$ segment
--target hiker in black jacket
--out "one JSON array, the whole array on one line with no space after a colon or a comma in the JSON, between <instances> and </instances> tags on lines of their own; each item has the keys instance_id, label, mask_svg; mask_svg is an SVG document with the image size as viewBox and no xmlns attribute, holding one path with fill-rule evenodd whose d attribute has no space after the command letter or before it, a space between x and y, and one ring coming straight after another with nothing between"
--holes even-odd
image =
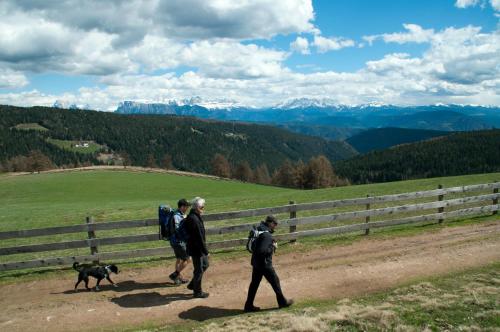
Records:
<instances>
[{"instance_id":1,"label":"hiker in black jacket","mask_svg":"<svg viewBox=\"0 0 500 332\"><path fill-rule=\"evenodd\" d=\"M287 300L284 296L282 292L279 279L272 265L272 256L277 247L277 243L273 238L272 234L275 228L278 224L277 219L273 216L267 216L265 220L259 225L257 229L262 232L256 240L254 249L252 255L251 263L253 267L252 280L250 285L246 302L244 308L245 312L253 312L261 310L253 304L257 291L263 276L269 282L276 294L277 301L280 308L288 307L293 304L293 300Z\"/></svg>"},{"instance_id":2,"label":"hiker in black jacket","mask_svg":"<svg viewBox=\"0 0 500 332\"><path fill-rule=\"evenodd\" d=\"M187 252L192 258L193 265L194 269L193 273L193 277L191 281L187 286L188 289L193 290L193 296L197 298L205 298L209 296L209 294L202 291L202 277L209 265L208 257L209 253L207 249L206 242L204 222L203 221L202 216L205 206L205 200L197 196L192 202L192 208L185 221L185 225L187 233Z\"/></svg>"}]
</instances>

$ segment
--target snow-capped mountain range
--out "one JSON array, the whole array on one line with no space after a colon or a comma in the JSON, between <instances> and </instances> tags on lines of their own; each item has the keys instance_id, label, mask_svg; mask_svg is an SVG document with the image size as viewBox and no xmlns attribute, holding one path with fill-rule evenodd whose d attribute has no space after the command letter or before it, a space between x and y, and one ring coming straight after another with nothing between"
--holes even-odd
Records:
<instances>
[{"instance_id":1,"label":"snow-capped mountain range","mask_svg":"<svg viewBox=\"0 0 500 332\"><path fill-rule=\"evenodd\" d=\"M500 108L464 105L442 105L410 106L406 107L374 103L361 105L339 105L329 98L319 99L300 98L288 100L272 107L264 108L254 108L244 107L232 101L205 101L198 97L179 101L171 100L166 103L144 103L129 101L125 101L119 104L116 113L127 114L167 114L228 121L261 122L287 126L291 125L354 128L371 128L394 127L453 131L458 130L476 130L500 127Z\"/></svg>"}]
</instances>

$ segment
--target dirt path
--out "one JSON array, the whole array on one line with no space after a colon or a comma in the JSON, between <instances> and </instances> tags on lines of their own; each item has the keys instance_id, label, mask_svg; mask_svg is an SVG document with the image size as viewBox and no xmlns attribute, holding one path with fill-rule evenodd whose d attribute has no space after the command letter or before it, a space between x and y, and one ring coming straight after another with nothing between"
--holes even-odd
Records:
<instances>
[{"instance_id":1,"label":"dirt path","mask_svg":"<svg viewBox=\"0 0 500 332\"><path fill-rule=\"evenodd\" d=\"M8 331L47 330L53 331L118 329L122 326L129 327L149 322L164 324L186 320L204 320L210 318L240 314L244 302L251 273L248 258L229 261L214 261L204 277L204 289L210 293L209 299L192 299L188 290L183 286L173 287L166 283L167 268L155 268L126 271L113 278L120 286L115 289L105 285L101 292L72 292L74 278L54 279L0 286L0 330ZM315 250L305 253L279 255L275 256L275 266L280 276L285 295L296 300L340 298L359 295L390 288L417 278L443 274L500 261L500 221L475 225L443 229L434 233L382 240L366 238L353 244ZM276 304L271 288L263 281L257 295L256 305L266 308L274 308Z\"/></svg>"}]
</instances>

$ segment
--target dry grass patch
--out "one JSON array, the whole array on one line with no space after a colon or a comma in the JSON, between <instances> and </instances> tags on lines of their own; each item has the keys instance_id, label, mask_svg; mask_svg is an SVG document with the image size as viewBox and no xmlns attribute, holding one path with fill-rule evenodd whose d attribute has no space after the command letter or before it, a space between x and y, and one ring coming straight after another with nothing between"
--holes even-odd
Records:
<instances>
[{"instance_id":1,"label":"dry grass patch","mask_svg":"<svg viewBox=\"0 0 500 332\"><path fill-rule=\"evenodd\" d=\"M500 331L500 263L481 270L419 283L394 290L386 294L381 294L355 300L343 299L334 303L322 303L291 311L268 312L246 315L222 321L219 320L197 328L196 331L233 331L238 332L249 331L290 332L350 331Z\"/></svg>"}]
</instances>

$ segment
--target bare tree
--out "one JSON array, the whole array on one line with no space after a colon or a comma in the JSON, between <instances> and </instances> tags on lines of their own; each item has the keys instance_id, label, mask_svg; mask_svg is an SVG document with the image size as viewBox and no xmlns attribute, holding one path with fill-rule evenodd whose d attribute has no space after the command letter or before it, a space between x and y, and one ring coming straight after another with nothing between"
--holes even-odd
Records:
<instances>
[{"instance_id":1,"label":"bare tree","mask_svg":"<svg viewBox=\"0 0 500 332\"><path fill-rule=\"evenodd\" d=\"M174 169L172 160L172 156L169 154L165 154L163 158L162 157L161 165L162 163L162 168L169 170L170 169Z\"/></svg>"},{"instance_id":2,"label":"bare tree","mask_svg":"<svg viewBox=\"0 0 500 332\"><path fill-rule=\"evenodd\" d=\"M334 183L334 174L333 169L330 162L323 154L317 157L310 160L306 167L304 179L305 179L304 188L311 189L324 188L332 186Z\"/></svg>"},{"instance_id":3,"label":"bare tree","mask_svg":"<svg viewBox=\"0 0 500 332\"><path fill-rule=\"evenodd\" d=\"M254 179L256 183L265 184L270 184L271 182L271 178L266 164L264 163L263 163L255 169L254 178L256 179Z\"/></svg>"},{"instance_id":4,"label":"bare tree","mask_svg":"<svg viewBox=\"0 0 500 332\"><path fill-rule=\"evenodd\" d=\"M227 178L231 177L231 167L227 159L221 154L217 153L218 154L215 154L211 162L212 174L216 176Z\"/></svg>"},{"instance_id":5,"label":"bare tree","mask_svg":"<svg viewBox=\"0 0 500 332\"><path fill-rule=\"evenodd\" d=\"M306 180L305 178L306 174L306 166L301 159L295 165L294 169L294 173L293 182L294 183L293 187L301 189L305 188L305 184Z\"/></svg>"},{"instance_id":6,"label":"bare tree","mask_svg":"<svg viewBox=\"0 0 500 332\"><path fill-rule=\"evenodd\" d=\"M122 159L122 163L124 167L125 168L131 165L131 160L130 155L126 152L124 151L120 153Z\"/></svg>"},{"instance_id":7,"label":"bare tree","mask_svg":"<svg viewBox=\"0 0 500 332\"><path fill-rule=\"evenodd\" d=\"M51 159L40 151L38 150L34 150L29 153L28 158L28 166L30 171L34 172L38 172L49 169L54 168L54 165Z\"/></svg>"},{"instance_id":8,"label":"bare tree","mask_svg":"<svg viewBox=\"0 0 500 332\"><path fill-rule=\"evenodd\" d=\"M236 167L234 172L233 177L237 179L245 182L249 182L253 181L254 176L251 168L248 162L244 161L239 164Z\"/></svg>"},{"instance_id":9,"label":"bare tree","mask_svg":"<svg viewBox=\"0 0 500 332\"><path fill-rule=\"evenodd\" d=\"M274 173L272 179L272 183L279 186L290 187L294 187L294 181L295 171L294 167L289 159L286 159L280 167Z\"/></svg>"},{"instance_id":10,"label":"bare tree","mask_svg":"<svg viewBox=\"0 0 500 332\"><path fill-rule=\"evenodd\" d=\"M146 167L152 168L156 168L157 167L156 160L153 154L149 154L147 157L146 163Z\"/></svg>"}]
</instances>

